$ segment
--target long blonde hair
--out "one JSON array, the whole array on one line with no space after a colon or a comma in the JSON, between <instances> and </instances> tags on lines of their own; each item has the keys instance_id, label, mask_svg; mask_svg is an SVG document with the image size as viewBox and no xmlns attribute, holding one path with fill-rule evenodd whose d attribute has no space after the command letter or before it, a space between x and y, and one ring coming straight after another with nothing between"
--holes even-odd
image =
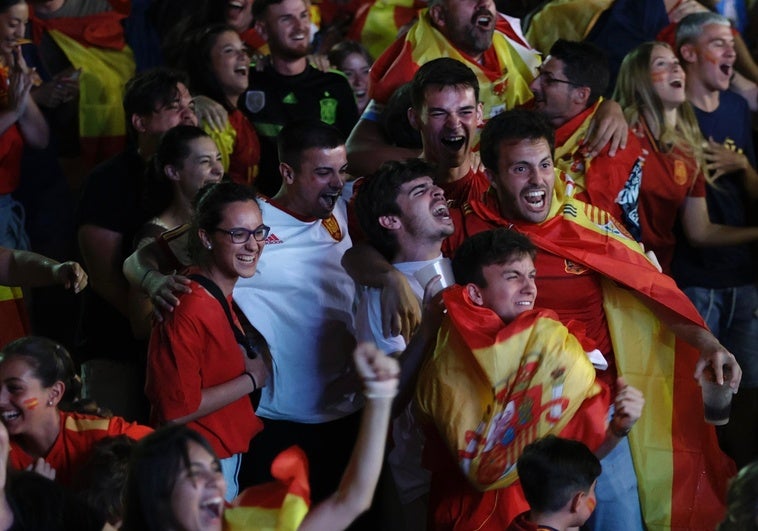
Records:
<instances>
[{"instance_id":1,"label":"long blonde hair","mask_svg":"<svg viewBox=\"0 0 758 531\"><path fill-rule=\"evenodd\" d=\"M622 107L625 117L630 125L641 124L646 115L642 111L647 111L648 118L655 122L647 125L659 132L658 139L659 149L664 152L671 152L675 147L695 160L698 169L702 171L710 182L705 166L703 147L705 140L701 133L697 119L689 102L685 101L676 109L676 124L673 128L665 123L663 104L652 83L650 72L650 59L654 48L658 46L671 49L667 43L650 41L640 45L626 55L620 68L613 97Z\"/></svg>"}]
</instances>

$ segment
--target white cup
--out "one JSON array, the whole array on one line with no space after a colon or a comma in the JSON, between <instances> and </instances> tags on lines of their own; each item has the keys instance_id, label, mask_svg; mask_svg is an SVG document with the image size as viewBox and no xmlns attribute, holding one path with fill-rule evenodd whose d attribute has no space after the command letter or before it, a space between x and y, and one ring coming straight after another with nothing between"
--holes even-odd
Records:
<instances>
[{"instance_id":1,"label":"white cup","mask_svg":"<svg viewBox=\"0 0 758 531\"><path fill-rule=\"evenodd\" d=\"M726 381L721 385L711 380L704 373L700 380L704 406L704 416L706 422L715 425L726 425L729 421L733 391Z\"/></svg>"},{"instance_id":2,"label":"white cup","mask_svg":"<svg viewBox=\"0 0 758 531\"><path fill-rule=\"evenodd\" d=\"M441 276L440 280L434 284L431 296L435 295L440 291L455 284L451 261L447 258L441 258L425 266L414 273L414 275L424 289L432 278L438 275Z\"/></svg>"}]
</instances>

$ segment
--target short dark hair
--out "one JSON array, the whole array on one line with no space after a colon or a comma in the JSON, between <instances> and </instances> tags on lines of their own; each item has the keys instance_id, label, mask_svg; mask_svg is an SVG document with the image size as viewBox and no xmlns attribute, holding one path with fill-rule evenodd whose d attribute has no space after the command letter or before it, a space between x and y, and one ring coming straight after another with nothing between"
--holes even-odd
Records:
<instances>
[{"instance_id":1,"label":"short dark hair","mask_svg":"<svg viewBox=\"0 0 758 531\"><path fill-rule=\"evenodd\" d=\"M526 446L517 463L518 474L525 497L532 510L545 513L553 513L562 509L578 491L588 492L602 470L600 462L587 446L577 441L549 435Z\"/></svg>"},{"instance_id":2,"label":"short dark hair","mask_svg":"<svg viewBox=\"0 0 758 531\"><path fill-rule=\"evenodd\" d=\"M490 119L483 129L480 140L480 152L482 161L487 168L493 171L497 171L499 155L499 145L504 141L538 140L543 138L547 141L552 155L554 150L555 138L554 129L545 116L535 110L513 109L504 112Z\"/></svg>"},{"instance_id":3,"label":"short dark hair","mask_svg":"<svg viewBox=\"0 0 758 531\"><path fill-rule=\"evenodd\" d=\"M610 74L607 54L599 46L587 41L571 41L559 38L550 49L549 55L563 62L563 72L569 82L590 88L590 95L587 106L594 104L606 90L610 79Z\"/></svg>"},{"instance_id":4,"label":"short dark hair","mask_svg":"<svg viewBox=\"0 0 758 531\"><path fill-rule=\"evenodd\" d=\"M252 13L254 22L258 22L265 14L269 6L281 4L283 0L254 0L252 7ZM303 1L305 2L307 7L307 2Z\"/></svg>"},{"instance_id":5,"label":"short dark hair","mask_svg":"<svg viewBox=\"0 0 758 531\"><path fill-rule=\"evenodd\" d=\"M398 87L390 97L380 116L380 124L385 137L392 145L420 150L424 147L420 132L412 126L408 118L408 109L412 106L411 95L411 83L409 82Z\"/></svg>"},{"instance_id":6,"label":"short dark hair","mask_svg":"<svg viewBox=\"0 0 758 531\"><path fill-rule=\"evenodd\" d=\"M486 288L487 284L482 271L484 267L495 264L503 264L513 260L528 256L534 259L536 255L536 247L529 238L511 229L500 227L495 229L478 233L464 240L456 252L452 264L455 279L458 284L463 285L472 283L482 288Z\"/></svg>"},{"instance_id":7,"label":"short dark hair","mask_svg":"<svg viewBox=\"0 0 758 531\"><path fill-rule=\"evenodd\" d=\"M190 442L196 442L218 460L213 449L203 436L182 424L164 426L139 441L132 453L127 480L123 526L124 531L161 531L173 527L176 520L171 507L171 496L182 468L190 468L188 446Z\"/></svg>"},{"instance_id":8,"label":"short dark hair","mask_svg":"<svg viewBox=\"0 0 758 531\"><path fill-rule=\"evenodd\" d=\"M342 133L334 127L318 120L312 119L304 119L290 122L282 128L277 137L277 144L279 160L291 166L296 170L300 170L301 159L303 152L311 148L332 149L345 145L345 139Z\"/></svg>"},{"instance_id":9,"label":"short dark hair","mask_svg":"<svg viewBox=\"0 0 758 531\"><path fill-rule=\"evenodd\" d=\"M124 497L131 454L137 442L126 435L120 435L113 437L107 437L95 443L90 454L74 476L73 488L79 497L87 503L110 524L115 525L123 519L124 509Z\"/></svg>"},{"instance_id":10,"label":"short dark hair","mask_svg":"<svg viewBox=\"0 0 758 531\"><path fill-rule=\"evenodd\" d=\"M168 68L160 67L138 73L126 83L123 101L123 106L125 113L127 129L130 135L137 135L131 123L131 115L148 115L155 112L161 107L166 105L178 98L178 83L188 84L186 76L183 72Z\"/></svg>"},{"instance_id":11,"label":"short dark hair","mask_svg":"<svg viewBox=\"0 0 758 531\"><path fill-rule=\"evenodd\" d=\"M443 87L452 86L458 88L472 88L477 102L479 98L479 85L477 77L471 69L460 61L447 57L443 57L428 62L422 65L411 80L411 99L414 109L420 110L425 102L425 92L428 87Z\"/></svg>"},{"instance_id":12,"label":"short dark hair","mask_svg":"<svg viewBox=\"0 0 758 531\"><path fill-rule=\"evenodd\" d=\"M426 176L432 177L435 169L431 164L417 158L403 162L395 161L386 161L373 175L361 181L355 200L355 211L362 229L368 237L371 244L379 250L388 260L392 260L398 251L398 244L394 234L379 224L378 218L387 215L402 215L397 200L400 188L404 184L418 178Z\"/></svg>"}]
</instances>

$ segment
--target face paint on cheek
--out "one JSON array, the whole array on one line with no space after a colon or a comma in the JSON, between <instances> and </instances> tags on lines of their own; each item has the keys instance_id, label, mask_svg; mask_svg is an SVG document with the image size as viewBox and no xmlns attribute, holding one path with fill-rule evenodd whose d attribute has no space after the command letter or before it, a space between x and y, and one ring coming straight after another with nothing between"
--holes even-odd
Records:
<instances>
[{"instance_id":1,"label":"face paint on cheek","mask_svg":"<svg viewBox=\"0 0 758 531\"><path fill-rule=\"evenodd\" d=\"M25 408L29 410L34 410L39 404L39 402L37 398L31 398L24 400L22 403Z\"/></svg>"},{"instance_id":2,"label":"face paint on cheek","mask_svg":"<svg viewBox=\"0 0 758 531\"><path fill-rule=\"evenodd\" d=\"M664 80L666 76L666 72L651 72L651 80L653 83L657 83L662 81Z\"/></svg>"},{"instance_id":3,"label":"face paint on cheek","mask_svg":"<svg viewBox=\"0 0 758 531\"><path fill-rule=\"evenodd\" d=\"M706 62L716 65L719 63L719 57L715 54L709 50L706 50L703 55L703 59L704 58Z\"/></svg>"}]
</instances>

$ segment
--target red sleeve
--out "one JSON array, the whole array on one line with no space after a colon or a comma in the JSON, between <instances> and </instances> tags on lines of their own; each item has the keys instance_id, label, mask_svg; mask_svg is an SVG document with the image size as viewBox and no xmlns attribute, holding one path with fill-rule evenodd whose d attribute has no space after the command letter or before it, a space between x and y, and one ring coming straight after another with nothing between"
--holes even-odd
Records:
<instances>
[{"instance_id":1,"label":"red sleeve","mask_svg":"<svg viewBox=\"0 0 758 531\"><path fill-rule=\"evenodd\" d=\"M111 437L121 435L125 435L134 440L139 440L145 436L153 432L153 429L147 426L141 425L135 422L129 422L121 417L112 417L109 424L107 436Z\"/></svg>"},{"instance_id":2,"label":"red sleeve","mask_svg":"<svg viewBox=\"0 0 758 531\"><path fill-rule=\"evenodd\" d=\"M147 374L145 392L154 409L153 423L159 423L185 416L196 411L200 404L202 396L202 386L199 353L205 341L197 320L192 317L192 293L181 298L182 304L161 324L154 326L150 340L148 352ZM200 286L193 282L192 290L203 290Z\"/></svg>"}]
</instances>

